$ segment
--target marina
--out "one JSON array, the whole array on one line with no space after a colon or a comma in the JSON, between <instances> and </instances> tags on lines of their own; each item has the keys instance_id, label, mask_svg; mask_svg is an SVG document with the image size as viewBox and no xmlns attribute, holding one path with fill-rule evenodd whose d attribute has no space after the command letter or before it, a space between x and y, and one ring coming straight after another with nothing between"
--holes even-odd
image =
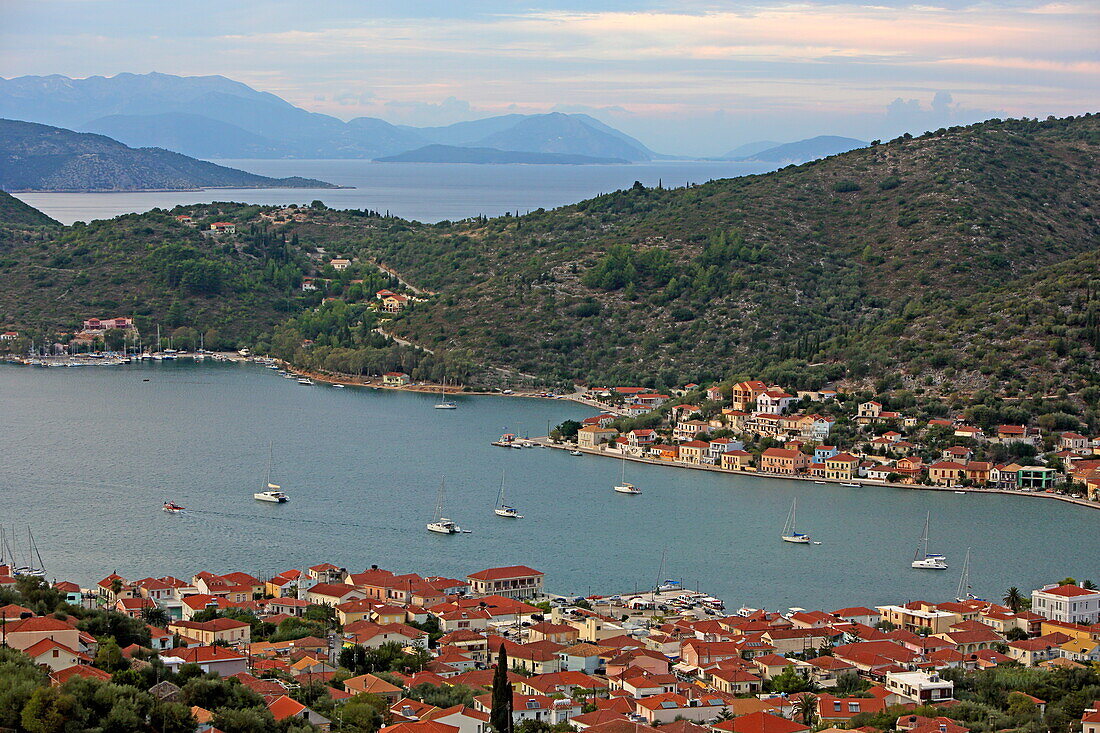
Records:
<instances>
[{"instance_id":1,"label":"marina","mask_svg":"<svg viewBox=\"0 0 1100 733\"><path fill-rule=\"evenodd\" d=\"M177 359L136 363L116 369L37 369L0 365L0 391L7 416L37 413L34 421L7 420L0 424L0 482L7 522L27 516L50 577L83 580L127 557L152 571L184 573L195 565L273 573L272 556L282 564L310 562L320 550L360 567L381 561L396 566L459 574L465 557L537 565L553 575L557 592L582 595L592 588L652 587L658 564L653 548L668 547L665 574L731 603L835 605L843 601L840 577L860 583L868 602L892 602L900 597L952 597L959 572L918 572L909 568L915 541L929 511L934 515L934 551L960 559L971 546L970 582L976 595L987 597L1012 584L1039 584L1055 574L1100 578L1100 560L1084 539L1100 533L1100 513L1056 501L1031 502L1017 496L912 490L864 483L859 489L794 480L630 462L628 478L646 491L628 500L609 489L623 477L623 464L559 450L505 449L488 445L504 434L542 435L548 422L582 418L596 411L569 401L455 395L460 410L446 416L432 409L440 394L361 387L299 390L262 364ZM266 444L273 443L278 485L291 488L292 502L281 505L253 500L250 495L265 476ZM812 550L780 541L777 531L796 497L799 516L813 521L802 530L825 542ZM448 538L425 530L446 474L446 515L473 533ZM525 519L506 522L492 511L507 470L507 500ZM1049 554L1050 527L1071 540ZM994 559L1023 553L1029 557L1027 567ZM1044 522L1021 521L1022 508L1043 514ZM173 515L159 510L168 499L186 509ZM773 583L776 562L788 582ZM441 541L462 551L441 555ZM67 406L42 412L40 404Z\"/></svg>"}]
</instances>

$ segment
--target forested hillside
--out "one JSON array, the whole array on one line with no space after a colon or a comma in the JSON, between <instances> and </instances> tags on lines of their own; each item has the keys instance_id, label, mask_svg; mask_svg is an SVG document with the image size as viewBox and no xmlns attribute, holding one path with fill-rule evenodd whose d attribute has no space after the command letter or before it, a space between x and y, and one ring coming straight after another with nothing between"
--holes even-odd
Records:
<instances>
[{"instance_id":1,"label":"forested hillside","mask_svg":"<svg viewBox=\"0 0 1100 733\"><path fill-rule=\"evenodd\" d=\"M304 254L285 237L258 229L235 240L205 237L161 211L60 228L54 236L17 245L0 254L0 324L44 332L77 328L86 317L135 316L141 332L149 336L159 323L167 334L175 327L187 327L210 332L210 346L234 346L238 339L257 339L306 303L297 289L304 268L310 267Z\"/></svg>"},{"instance_id":2,"label":"forested hillside","mask_svg":"<svg viewBox=\"0 0 1100 733\"><path fill-rule=\"evenodd\" d=\"M356 259L363 273L379 262L430 295L382 325L385 330L432 350L464 380L478 381L477 368L543 381L635 382L660 387L746 375L804 386L839 380L935 392L1045 393L1097 382L1098 301L1096 192L1100 115L1047 121L996 121L890 141L777 172L671 190L634 187L552 211L427 225L362 211L335 211L320 207L270 230L289 244L284 261L246 245L268 208L229 204L183 206L178 211L236 222L239 234L221 242L206 240L158 212L63 230L55 241L22 247L6 259L0 314L10 323L66 322L89 310L139 312L153 319L185 307L234 332L318 367L348 363L367 370L377 359L361 305L288 322L274 341L262 330L314 303L268 269L319 267L318 251ZM162 246L170 257L206 262L198 271L216 273L217 290L194 291L189 281L165 279ZM303 339L329 351L294 346Z\"/></svg>"},{"instance_id":3,"label":"forested hillside","mask_svg":"<svg viewBox=\"0 0 1100 733\"><path fill-rule=\"evenodd\" d=\"M989 291L1016 292L1022 304L1030 302L1028 274L1097 248L1096 203L1100 116L1064 120L992 122L893 141L781 171L670 191L637 188L606 195L563 209L524 216L429 227L381 226L371 232L363 249L441 295L426 306L414 309L393 328L432 348L463 346L490 363L544 376L669 384L718 378L734 373L799 373L810 381L849 373L858 379L890 365L921 369L921 344L891 345L892 334L867 329L894 319L939 312L943 329L967 328L963 315ZM835 353L820 347L850 332L871 339ZM1082 266L1095 275L1095 260L1083 259ZM844 364L828 363L830 355L843 355Z\"/></svg>"}]
</instances>

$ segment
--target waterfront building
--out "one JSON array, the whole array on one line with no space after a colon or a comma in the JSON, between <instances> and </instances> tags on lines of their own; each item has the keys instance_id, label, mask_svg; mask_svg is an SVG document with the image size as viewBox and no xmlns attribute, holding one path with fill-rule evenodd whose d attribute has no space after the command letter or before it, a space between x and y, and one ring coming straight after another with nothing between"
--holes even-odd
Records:
<instances>
[{"instance_id":1,"label":"waterfront building","mask_svg":"<svg viewBox=\"0 0 1100 733\"><path fill-rule=\"evenodd\" d=\"M1074 585L1048 585L1032 592L1032 611L1051 620L1080 624L1095 624L1100 622L1100 590L1092 590Z\"/></svg>"},{"instance_id":2,"label":"waterfront building","mask_svg":"<svg viewBox=\"0 0 1100 733\"><path fill-rule=\"evenodd\" d=\"M467 578L473 597L498 596L514 599L526 599L537 598L543 594L543 583L544 573L525 565L492 568L470 574Z\"/></svg>"},{"instance_id":3,"label":"waterfront building","mask_svg":"<svg viewBox=\"0 0 1100 733\"><path fill-rule=\"evenodd\" d=\"M585 425L578 430L577 437L577 443L578 447L592 449L597 448L600 444L611 442L618 434L616 430L594 424L589 425Z\"/></svg>"}]
</instances>

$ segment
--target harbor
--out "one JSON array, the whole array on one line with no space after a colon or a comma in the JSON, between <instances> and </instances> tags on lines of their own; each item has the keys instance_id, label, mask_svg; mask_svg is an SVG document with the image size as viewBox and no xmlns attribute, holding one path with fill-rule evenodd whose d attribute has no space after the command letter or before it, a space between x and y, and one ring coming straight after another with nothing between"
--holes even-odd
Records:
<instances>
[{"instance_id":1,"label":"harbor","mask_svg":"<svg viewBox=\"0 0 1100 733\"><path fill-rule=\"evenodd\" d=\"M239 362L177 360L133 363L120 370L0 368L0 388L8 415L38 414L33 423L16 419L0 424L0 487L5 497L4 522L29 522L51 578L82 578L129 558L137 558L134 573L186 572L195 566L238 567L260 575L312 560L319 545L339 547L348 564L366 565L380 557L401 556L402 565L458 574L465 556L537 565L554 574L556 591L576 596L607 589L651 588L659 572L661 548L667 548L664 574L735 606L750 602L775 607L840 602L841 576L857 578L871 603L902 597L946 597L953 592L966 547L973 546L973 585L984 592L1016 582L1037 584L1056 574L1100 578L1100 562L1085 540L1100 531L1100 515L1061 502L1034 502L1045 517L1043 524L1021 521L1019 496L906 490L869 484L856 488L627 460L626 480L640 487L641 496L625 496L612 490L622 479L622 464L560 449L506 449L488 445L502 434L538 436L563 419L583 419L594 411L570 401L453 396L457 410L434 410L440 393L392 389L304 387L242 357ZM947 555L951 568L936 574L911 569L912 551L930 510L934 549ZM427 531L445 476L446 516L471 533L444 535ZM823 542L820 546L792 545L779 537L794 498L798 499L799 530ZM283 505L253 499L266 479L270 443L275 458L271 478L291 499ZM502 471L506 473L506 500L523 519L497 516ZM1071 540L1056 554L1038 551L1050 543L1049 526ZM1025 571L995 558L1027 555ZM165 501L187 508L178 515L161 511ZM786 582L774 583L774 567L780 567Z\"/></svg>"}]
</instances>

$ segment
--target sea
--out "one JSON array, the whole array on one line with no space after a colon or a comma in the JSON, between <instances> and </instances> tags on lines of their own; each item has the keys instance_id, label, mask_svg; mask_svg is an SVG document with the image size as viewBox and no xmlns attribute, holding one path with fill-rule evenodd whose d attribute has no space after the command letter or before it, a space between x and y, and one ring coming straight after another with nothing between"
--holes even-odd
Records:
<instances>
[{"instance_id":1,"label":"sea","mask_svg":"<svg viewBox=\"0 0 1100 733\"><path fill-rule=\"evenodd\" d=\"M540 448L517 450L489 445L506 431L536 437L563 420L594 414L590 408L565 400L455 395L456 411L434 410L438 395L354 387L303 386L259 365L179 361L108 367L42 368L0 364L0 523L17 563L25 562L31 532L50 578L89 585L114 571L128 578L242 570L262 577L327 561L358 572L373 564L392 570L458 577L492 566L526 564L545 572L547 589L567 595L609 594L648 589L667 578L725 599L728 608L825 608L955 598L965 552L971 550L970 591L982 598L999 599L1010 585L1028 590L1067 577L1100 580L1100 511L1046 499L872 487L855 488L629 463L625 475L644 492L634 497L612 492L622 467L617 460ZM947 554L950 570L925 572L909 567L928 512L931 518L930 549ZM779 534L794 499L798 499L798 529L821 541L820 546L782 543ZM448 536L427 532L443 486L445 514L472 532ZM269 476L292 497L285 505L263 504L252 499ZM492 512L502 482L523 519L501 519ZM187 507L179 516L161 511L166 500Z\"/></svg>"},{"instance_id":2,"label":"sea","mask_svg":"<svg viewBox=\"0 0 1100 733\"><path fill-rule=\"evenodd\" d=\"M377 163L365 160L215 160L216 163L271 177L303 176L347 187L340 189L207 189L195 191L94 193L20 193L14 195L66 225L185 204L225 201L264 204L307 204L319 199L332 208L372 210L422 222L462 219L482 215L491 217L557 207L632 186L636 180L648 186L676 187L774 170L774 164L750 162L665 161L624 165L566 165Z\"/></svg>"}]
</instances>

